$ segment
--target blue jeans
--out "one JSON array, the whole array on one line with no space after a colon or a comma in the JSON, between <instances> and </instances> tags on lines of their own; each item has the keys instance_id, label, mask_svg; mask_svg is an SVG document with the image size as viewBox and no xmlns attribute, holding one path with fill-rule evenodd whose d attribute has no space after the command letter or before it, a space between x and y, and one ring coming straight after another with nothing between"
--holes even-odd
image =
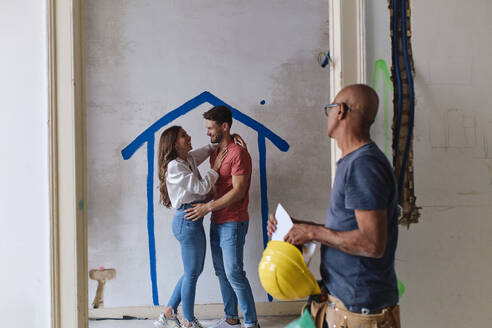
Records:
<instances>
[{"instance_id":1,"label":"blue jeans","mask_svg":"<svg viewBox=\"0 0 492 328\"><path fill-rule=\"evenodd\" d=\"M224 307L226 318L238 319L238 301L244 316L244 323L245 327L253 327L257 325L257 316L252 291L249 282L243 269L243 252L249 221L243 222L230 222L219 224L211 223L210 230L211 249L214 268L219 281Z\"/></svg>"},{"instance_id":2,"label":"blue jeans","mask_svg":"<svg viewBox=\"0 0 492 328\"><path fill-rule=\"evenodd\" d=\"M189 323L195 319L194 314L194 307L196 286L198 278L203 271L206 249L206 239L203 224L203 217L194 222L186 219L184 211L192 206L187 204L180 207L175 213L172 224L172 231L176 238L180 242L182 259L184 268L184 273L177 283L173 293L168 304L176 314L178 306L182 301L183 316Z\"/></svg>"}]
</instances>

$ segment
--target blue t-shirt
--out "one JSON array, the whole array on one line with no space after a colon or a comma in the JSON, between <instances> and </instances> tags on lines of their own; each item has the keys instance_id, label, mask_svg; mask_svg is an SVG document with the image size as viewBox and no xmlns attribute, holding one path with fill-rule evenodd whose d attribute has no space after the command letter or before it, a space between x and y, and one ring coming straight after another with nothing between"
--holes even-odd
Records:
<instances>
[{"instance_id":1,"label":"blue t-shirt","mask_svg":"<svg viewBox=\"0 0 492 328\"><path fill-rule=\"evenodd\" d=\"M350 312L360 312L364 308L374 311L389 306L395 305L398 301L398 293L396 276L394 268L394 260L398 234L398 216L396 179L389 161L375 143L371 142L348 154L337 162L337 168L328 211L325 227L338 231L348 231L358 229L354 210L387 210L387 224L388 228L387 245L383 257L379 259L351 255L324 245L321 249L321 274L324 283L330 293L341 300Z\"/></svg>"}]
</instances>

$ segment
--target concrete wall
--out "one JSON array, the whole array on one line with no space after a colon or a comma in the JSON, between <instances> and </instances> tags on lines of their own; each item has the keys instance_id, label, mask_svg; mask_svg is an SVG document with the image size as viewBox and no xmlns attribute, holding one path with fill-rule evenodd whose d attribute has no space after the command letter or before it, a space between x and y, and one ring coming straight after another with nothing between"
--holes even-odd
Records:
<instances>
[{"instance_id":1,"label":"concrete wall","mask_svg":"<svg viewBox=\"0 0 492 328\"><path fill-rule=\"evenodd\" d=\"M492 243L492 156L489 148L492 143L492 120L490 94L492 66L489 59L492 54L490 35L492 24L489 19L492 3L486 0L475 1L471 4L454 0L450 1L439 0L435 1L412 1L412 41L416 73L415 78L417 104L416 108L415 141L415 187L418 205L423 207L421 222L407 229L401 227L396 266L399 279L406 285L406 291L401 300L403 327L483 327L491 325L492 315L488 308L492 301L492 286L490 279L492 272L492 258L489 251ZM368 64L370 68L377 58L390 59L390 43L386 29L389 25L386 3L367 1L369 29L368 42Z\"/></svg>"},{"instance_id":2,"label":"concrete wall","mask_svg":"<svg viewBox=\"0 0 492 328\"><path fill-rule=\"evenodd\" d=\"M105 307L152 305L147 228L147 162L145 145L128 162L122 159L120 151L159 118L204 91L209 91L245 114L262 123L289 143L291 148L284 154L267 140L267 168L269 205L272 212L279 201L295 216L324 221L330 190L329 141L325 134L326 119L321 108L329 99L328 70L321 68L317 62L318 54L328 48L328 2L324 0L310 1L265 1L259 0L238 2L210 1L85 1L84 12L84 31L87 99L89 267L115 267L118 271L118 277L106 285ZM262 242L257 133L236 121L232 128L245 138L254 163L249 208L251 218L245 253L245 267L257 301L266 301L266 295L259 282L256 269L263 250ZM158 205L157 174L154 178L155 230L159 302L165 305L182 271L179 247L171 232L172 211ZM221 303L218 281L214 275L208 246L204 272L198 282L197 303ZM208 142L201 114L212 106L204 105L173 122L183 126L192 137L193 146L198 147ZM90 302L94 297L96 284L91 281L89 287ZM318 260L310 265L318 275ZM156 133L157 140L163 129Z\"/></svg>"},{"instance_id":3,"label":"concrete wall","mask_svg":"<svg viewBox=\"0 0 492 328\"><path fill-rule=\"evenodd\" d=\"M137 135L164 114L205 90L209 90L230 104L263 123L288 141L292 147L286 154L267 144L270 209L280 200L294 216L324 218L329 192L328 143L324 136L325 122L317 110L327 99L327 72L319 69L313 58L327 46L326 4L322 1L309 3L252 1L239 6L216 1L157 4L145 1L88 1L85 23L89 158L89 266L115 266L119 271L119 277L108 285L106 306L142 305L151 303L147 248L145 184L147 166L144 149L139 150L131 160L123 162L119 152ZM401 227L396 266L399 279L406 285L406 291L401 300L403 326L408 327L486 326L492 318L487 308L492 299L490 243L492 227L491 221L492 163L489 147L492 142L489 91L492 66L488 60L492 50L488 34L492 26L487 15L492 6L487 0L475 1L472 7L456 0L412 3L412 39L416 72L415 180L418 205L423 206L421 222L408 229ZM172 212L161 208L155 209L160 301L164 303L181 271L177 246L168 227ZM385 1L367 1L368 81L372 85L376 60L383 59L391 66L388 13ZM261 253L258 167L255 165L251 195L252 226L247 239L247 269L258 301L266 299L256 277L256 264ZM199 282L197 302L219 302L218 287L208 257L205 271ZM205 143L201 113L209 107L203 106L176 122L188 128L195 146ZM246 137L255 164L258 160L255 133L236 123L237 131ZM384 118L380 116L373 132L382 149L386 141ZM391 123L392 100L390 94L388 119ZM95 284L90 284L90 298L94 296ZM381 83L377 88L383 97Z\"/></svg>"},{"instance_id":4,"label":"concrete wall","mask_svg":"<svg viewBox=\"0 0 492 328\"><path fill-rule=\"evenodd\" d=\"M2 152L0 163L0 207L2 211L0 218L0 258L2 265L0 272L0 288L2 295L0 302L0 326L5 327L16 327L20 325L31 327L50 327L50 285L49 205L47 121L48 112L47 99L47 52L46 1L32 0L0 1L0 37L2 50L0 56L0 111L2 115L0 122L0 148Z\"/></svg>"}]
</instances>

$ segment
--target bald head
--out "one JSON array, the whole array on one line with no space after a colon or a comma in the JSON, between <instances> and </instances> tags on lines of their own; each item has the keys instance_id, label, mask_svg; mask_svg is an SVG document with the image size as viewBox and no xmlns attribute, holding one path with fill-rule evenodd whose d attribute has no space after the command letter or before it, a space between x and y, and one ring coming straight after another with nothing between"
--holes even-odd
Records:
<instances>
[{"instance_id":1,"label":"bald head","mask_svg":"<svg viewBox=\"0 0 492 328\"><path fill-rule=\"evenodd\" d=\"M368 131L375 119L377 113L379 101L377 93L369 86L362 84L353 84L342 89L335 98L335 103L345 103L354 113L361 128Z\"/></svg>"}]
</instances>

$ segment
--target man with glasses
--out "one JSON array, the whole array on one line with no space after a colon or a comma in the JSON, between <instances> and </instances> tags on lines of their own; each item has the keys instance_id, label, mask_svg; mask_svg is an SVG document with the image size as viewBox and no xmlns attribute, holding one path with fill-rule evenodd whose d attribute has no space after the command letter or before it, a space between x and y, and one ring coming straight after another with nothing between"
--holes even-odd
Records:
<instances>
[{"instance_id":1,"label":"man with glasses","mask_svg":"<svg viewBox=\"0 0 492 328\"><path fill-rule=\"evenodd\" d=\"M294 225L285 237L285 241L297 245L312 241L321 242L321 263L322 289L325 295L310 298L310 310L319 328L327 324L331 327L391 327L400 328L397 283L394 265L394 261L398 235L398 201L396 181L392 168L387 158L370 137L370 128L376 117L378 106L378 97L375 91L367 85L358 84L346 87L337 94L333 103L324 107L325 114L328 118L327 127L327 135L335 140L342 153L338 163L325 224L321 225L313 222L293 219ZM270 214L268 225L269 235L275 231L277 222L273 214Z\"/></svg>"}]
</instances>

